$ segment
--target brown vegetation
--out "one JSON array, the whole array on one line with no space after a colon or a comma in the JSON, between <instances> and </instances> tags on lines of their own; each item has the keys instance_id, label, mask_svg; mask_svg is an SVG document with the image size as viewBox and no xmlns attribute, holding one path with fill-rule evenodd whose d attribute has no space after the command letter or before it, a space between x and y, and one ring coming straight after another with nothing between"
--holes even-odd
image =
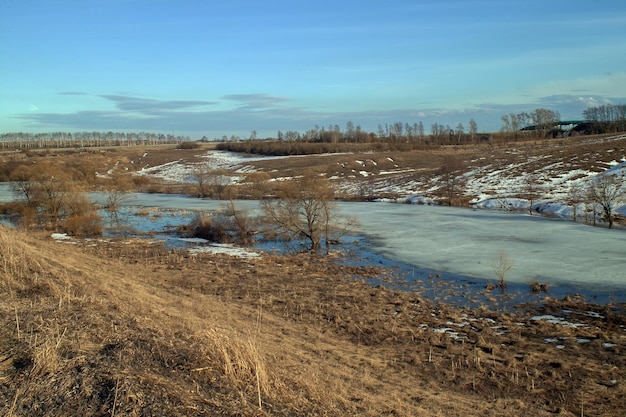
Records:
<instances>
[{"instance_id":1,"label":"brown vegetation","mask_svg":"<svg viewBox=\"0 0 626 417\"><path fill-rule=\"evenodd\" d=\"M506 416L591 415L622 416L626 410L625 318L608 307L598 310L576 300L547 304L541 313L560 314L566 309L576 328L530 318L532 313L498 314L487 311L465 311L426 303L417 294L370 286L357 278L388 274L382 269L339 266L326 257L266 255L250 259L167 250L145 241L77 241L71 245L55 242L43 235L34 236L0 227L0 408L6 416L165 415L285 416L289 415Z\"/></svg>"}]
</instances>

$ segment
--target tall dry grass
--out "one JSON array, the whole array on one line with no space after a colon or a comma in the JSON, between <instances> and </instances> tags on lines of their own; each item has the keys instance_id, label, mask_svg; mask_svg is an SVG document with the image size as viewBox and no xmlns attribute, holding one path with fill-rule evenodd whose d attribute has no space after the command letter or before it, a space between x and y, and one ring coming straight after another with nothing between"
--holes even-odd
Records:
<instances>
[{"instance_id":1,"label":"tall dry grass","mask_svg":"<svg viewBox=\"0 0 626 417\"><path fill-rule=\"evenodd\" d=\"M45 269L34 256L29 256L31 251L27 246L20 238L20 234L13 230L5 227L0 226L0 287L3 291L7 291L11 298L15 297L15 292L30 290L44 286L49 286L49 282L45 279L46 273Z\"/></svg>"}]
</instances>

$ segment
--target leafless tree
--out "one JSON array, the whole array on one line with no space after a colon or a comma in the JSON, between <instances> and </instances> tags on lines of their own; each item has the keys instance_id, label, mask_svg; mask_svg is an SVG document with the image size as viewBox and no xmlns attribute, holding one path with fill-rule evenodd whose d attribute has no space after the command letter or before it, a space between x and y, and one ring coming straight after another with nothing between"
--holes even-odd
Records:
<instances>
[{"instance_id":1,"label":"leafless tree","mask_svg":"<svg viewBox=\"0 0 626 417\"><path fill-rule=\"evenodd\" d=\"M457 125L456 130L457 140L457 144L460 144L464 131L464 127L462 123L460 121Z\"/></svg>"},{"instance_id":2,"label":"leafless tree","mask_svg":"<svg viewBox=\"0 0 626 417\"><path fill-rule=\"evenodd\" d=\"M34 200L42 210L41 214L54 224L58 223L62 216L66 196L70 190L68 180L58 171L55 175L51 175L42 173L36 177Z\"/></svg>"},{"instance_id":3,"label":"leafless tree","mask_svg":"<svg viewBox=\"0 0 626 417\"><path fill-rule=\"evenodd\" d=\"M444 158L438 172L440 180L442 184L441 191L442 189L447 205L452 206L458 198L461 191L465 183L465 179L462 175L465 168L464 162L459 155L446 155Z\"/></svg>"},{"instance_id":4,"label":"leafless tree","mask_svg":"<svg viewBox=\"0 0 626 417\"><path fill-rule=\"evenodd\" d=\"M130 200L131 181L128 176L116 169L111 172L106 188L105 194L106 196L105 208L111 223L116 226L118 230L122 230L122 222L120 216L120 206L124 203Z\"/></svg>"},{"instance_id":5,"label":"leafless tree","mask_svg":"<svg viewBox=\"0 0 626 417\"><path fill-rule=\"evenodd\" d=\"M543 138L545 137L548 131L554 127L556 123L558 123L560 119L560 115L559 112L550 110L548 109L540 108L533 111L530 115L532 121L535 126L536 130L539 131Z\"/></svg>"},{"instance_id":6,"label":"leafless tree","mask_svg":"<svg viewBox=\"0 0 626 417\"><path fill-rule=\"evenodd\" d=\"M267 194L270 189L270 185L271 175L266 172L259 171L257 172L253 172L245 176L245 185L246 193L249 198L256 199L261 199Z\"/></svg>"},{"instance_id":7,"label":"leafless tree","mask_svg":"<svg viewBox=\"0 0 626 417\"><path fill-rule=\"evenodd\" d=\"M231 182L229 174L226 170L220 169L213 169L207 164L199 164L194 167L193 174L198 194L201 197L212 197L218 199L222 199L227 197L225 193Z\"/></svg>"},{"instance_id":8,"label":"leafless tree","mask_svg":"<svg viewBox=\"0 0 626 417\"><path fill-rule=\"evenodd\" d=\"M477 131L477 124L473 118L469 120L469 135L470 133L472 143L474 143L476 141Z\"/></svg>"},{"instance_id":9,"label":"leafless tree","mask_svg":"<svg viewBox=\"0 0 626 417\"><path fill-rule=\"evenodd\" d=\"M277 228L280 234L292 239L303 238L309 242L310 250L318 250L323 238L328 246L331 241L330 233L336 220L336 206L334 202L334 189L326 178L310 173L285 185L278 191L277 199L262 201L262 207L269 223Z\"/></svg>"},{"instance_id":10,"label":"leafless tree","mask_svg":"<svg viewBox=\"0 0 626 417\"><path fill-rule=\"evenodd\" d=\"M25 202L28 206L32 206L35 192L35 171L33 167L25 165L21 165L12 172L10 176L11 182L11 188L14 194L19 198L24 198Z\"/></svg>"},{"instance_id":11,"label":"leafless tree","mask_svg":"<svg viewBox=\"0 0 626 417\"><path fill-rule=\"evenodd\" d=\"M201 197L205 197L209 195L209 178L211 169L208 165L204 164L197 164L192 170L198 195Z\"/></svg>"},{"instance_id":12,"label":"leafless tree","mask_svg":"<svg viewBox=\"0 0 626 417\"><path fill-rule=\"evenodd\" d=\"M542 188L540 181L539 175L534 172L530 172L525 175L523 179L523 194L529 203L528 209L531 216L532 214L532 210L535 200L541 196Z\"/></svg>"},{"instance_id":13,"label":"leafless tree","mask_svg":"<svg viewBox=\"0 0 626 417\"><path fill-rule=\"evenodd\" d=\"M245 210L241 210L236 207L234 200L230 199L227 213L232 220L232 226L230 227L234 232L237 243L244 245L249 245L254 243L254 236L255 232L252 221Z\"/></svg>"},{"instance_id":14,"label":"leafless tree","mask_svg":"<svg viewBox=\"0 0 626 417\"><path fill-rule=\"evenodd\" d=\"M578 221L577 220L577 214L579 205L585 201L585 197L583 188L579 184L575 183L575 184L570 185L567 196L567 203L572 206L572 217L574 222Z\"/></svg>"},{"instance_id":15,"label":"leafless tree","mask_svg":"<svg viewBox=\"0 0 626 417\"><path fill-rule=\"evenodd\" d=\"M608 223L609 230L613 225L614 209L618 203L624 200L625 189L624 188L624 178L617 175L604 173L599 175L589 182L587 190L587 195L590 201L600 207L603 213L604 218Z\"/></svg>"}]
</instances>

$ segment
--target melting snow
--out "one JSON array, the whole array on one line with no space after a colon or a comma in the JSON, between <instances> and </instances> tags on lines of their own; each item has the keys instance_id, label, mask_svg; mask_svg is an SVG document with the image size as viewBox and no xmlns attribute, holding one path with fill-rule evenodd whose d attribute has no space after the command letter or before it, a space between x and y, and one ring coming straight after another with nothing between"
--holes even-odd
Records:
<instances>
[{"instance_id":1,"label":"melting snow","mask_svg":"<svg viewBox=\"0 0 626 417\"><path fill-rule=\"evenodd\" d=\"M260 256L257 252L251 251L244 248L238 247L228 244L223 244L211 243L201 246L194 247L189 249L189 253L194 254L202 253L227 254L233 256L245 258L252 258Z\"/></svg>"}]
</instances>

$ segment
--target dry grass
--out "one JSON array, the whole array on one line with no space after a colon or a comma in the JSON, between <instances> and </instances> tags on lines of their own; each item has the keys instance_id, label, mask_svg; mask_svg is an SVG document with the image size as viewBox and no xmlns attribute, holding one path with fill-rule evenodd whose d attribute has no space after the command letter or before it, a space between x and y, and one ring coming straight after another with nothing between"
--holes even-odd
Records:
<instances>
[{"instance_id":1,"label":"dry grass","mask_svg":"<svg viewBox=\"0 0 626 417\"><path fill-rule=\"evenodd\" d=\"M434 307L414 294L372 287L350 277L385 273L375 268L338 267L326 258L265 256L260 259L245 260L222 255L188 255L138 241L84 241L79 246L54 242L46 237L0 228L0 415L14 416L145 415L214 415L245 416L329 415L396 416L503 415L622 415L626 409L625 349L624 317L603 311L604 319L580 315L591 327L568 328L517 316ZM510 331L499 336L489 322L477 321L463 328L451 324L466 321L467 317L488 315ZM462 340L432 330L450 326L466 335ZM545 337L563 337L565 348L559 351ZM576 303L552 308L580 309ZM585 344L575 342L583 336L591 341ZM616 345L609 349L602 346L605 341Z\"/></svg>"}]
</instances>

